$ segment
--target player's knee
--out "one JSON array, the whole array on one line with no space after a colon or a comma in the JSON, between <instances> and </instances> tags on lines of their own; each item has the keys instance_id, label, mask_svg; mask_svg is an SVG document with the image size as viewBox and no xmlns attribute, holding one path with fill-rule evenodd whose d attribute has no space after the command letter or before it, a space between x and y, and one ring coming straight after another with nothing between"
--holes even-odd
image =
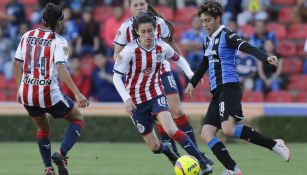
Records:
<instances>
[{"instance_id":1,"label":"player's knee","mask_svg":"<svg viewBox=\"0 0 307 175\"><path fill-rule=\"evenodd\" d=\"M177 119L183 116L184 114L184 113L183 109L179 108L174 108L176 109L171 110L172 115L174 119Z\"/></svg>"},{"instance_id":2,"label":"player's knee","mask_svg":"<svg viewBox=\"0 0 307 175\"><path fill-rule=\"evenodd\" d=\"M178 129L179 128L167 128L165 131L170 138L172 138L175 134Z\"/></svg>"},{"instance_id":3,"label":"player's knee","mask_svg":"<svg viewBox=\"0 0 307 175\"><path fill-rule=\"evenodd\" d=\"M156 154L158 151L159 153L160 147L161 146L159 141L151 141L153 142L149 142L149 147L152 152Z\"/></svg>"},{"instance_id":4,"label":"player's knee","mask_svg":"<svg viewBox=\"0 0 307 175\"><path fill-rule=\"evenodd\" d=\"M229 126L230 127L222 127L222 131L224 135L229 136L233 136L234 130L234 128Z\"/></svg>"},{"instance_id":5,"label":"player's knee","mask_svg":"<svg viewBox=\"0 0 307 175\"><path fill-rule=\"evenodd\" d=\"M202 140L204 140L207 144L214 136L213 135L209 133L204 131L205 130L202 130L201 135Z\"/></svg>"}]
</instances>

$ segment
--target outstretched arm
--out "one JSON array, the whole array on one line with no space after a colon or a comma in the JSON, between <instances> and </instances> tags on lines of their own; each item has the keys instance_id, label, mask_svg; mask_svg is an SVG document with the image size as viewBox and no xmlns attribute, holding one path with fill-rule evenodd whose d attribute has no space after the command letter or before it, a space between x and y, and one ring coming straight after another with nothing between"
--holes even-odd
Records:
<instances>
[{"instance_id":1,"label":"outstretched arm","mask_svg":"<svg viewBox=\"0 0 307 175\"><path fill-rule=\"evenodd\" d=\"M189 63L186 61L187 60L176 53L175 52L173 57L170 58L184 71L184 72L186 76L190 79L192 78L194 74L191 69Z\"/></svg>"}]
</instances>

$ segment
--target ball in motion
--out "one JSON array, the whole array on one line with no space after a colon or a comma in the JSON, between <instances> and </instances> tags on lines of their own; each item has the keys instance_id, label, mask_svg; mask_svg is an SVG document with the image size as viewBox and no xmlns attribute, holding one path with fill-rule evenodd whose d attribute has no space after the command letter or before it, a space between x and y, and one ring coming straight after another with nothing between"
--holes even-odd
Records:
<instances>
[{"instance_id":1,"label":"ball in motion","mask_svg":"<svg viewBox=\"0 0 307 175\"><path fill-rule=\"evenodd\" d=\"M175 174L178 175L199 175L200 170L200 166L198 160L192 156L188 155L183 155L185 156L181 156L176 162L175 167Z\"/></svg>"}]
</instances>

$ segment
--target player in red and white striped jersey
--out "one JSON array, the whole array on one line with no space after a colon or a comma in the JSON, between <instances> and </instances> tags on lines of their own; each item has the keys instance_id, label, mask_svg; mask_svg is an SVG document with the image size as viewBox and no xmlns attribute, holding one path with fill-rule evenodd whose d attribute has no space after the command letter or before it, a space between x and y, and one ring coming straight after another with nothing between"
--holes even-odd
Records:
<instances>
[{"instance_id":1,"label":"player in red and white striped jersey","mask_svg":"<svg viewBox=\"0 0 307 175\"><path fill-rule=\"evenodd\" d=\"M161 40L155 38L156 21L153 15L149 13L143 13L134 19L133 26L133 34L136 39L131 42L119 53L114 66L113 82L124 102L125 110L130 114L133 121L139 132L151 150L156 154L163 153L174 163L178 158L177 154L165 143L159 141L153 129L154 124L156 119L160 122L163 128L171 138L178 142L187 153L197 158L200 162L202 171L201 175L204 175L212 172L212 168L203 157L189 136L184 132L178 129L172 118L166 99L163 92L163 87L160 76L161 76L162 63L166 60L171 60L175 61L188 77L192 77L193 73L185 59L177 54L168 44ZM122 79L122 75L126 75L126 80L124 85Z\"/></svg>"},{"instance_id":2,"label":"player in red and white striped jersey","mask_svg":"<svg viewBox=\"0 0 307 175\"><path fill-rule=\"evenodd\" d=\"M14 66L14 76L18 84L17 100L23 104L37 127L37 139L39 148L45 167L45 175L55 175L51 162L51 158L55 162L59 169L59 174L64 175L68 174L66 166L66 155L75 143L80 135L81 129L83 125L83 117L79 110L67 96L62 95L59 89L57 78L59 76L75 95L79 107L85 108L89 104L86 98L80 92L73 82L66 67L66 63L68 55L67 41L56 32L60 31L63 25L63 14L59 7L49 2L45 7L42 20L44 24L44 28L40 28L29 31L24 34L20 42L15 55ZM64 118L71 122L66 131L64 139L58 152L51 157L50 141L49 136L49 124L46 118L46 113L50 113L53 118Z\"/></svg>"},{"instance_id":3,"label":"player in red and white striped jersey","mask_svg":"<svg viewBox=\"0 0 307 175\"><path fill-rule=\"evenodd\" d=\"M114 41L115 48L114 51L114 59L116 59L121 50L129 43L134 39L135 39L132 34L132 25L134 18L143 13L148 12L146 11L152 12L155 16L157 26L155 32L156 39L160 39L166 42L178 53L182 55L179 48L173 40L172 36L173 34L173 26L163 17L156 12L153 7L149 5L147 0L129 0L129 5L132 16L123 23L119 29ZM189 135L196 146L196 142L192 126L189 122L187 116L184 112L180 102L179 92L173 75L171 71L169 62L167 61L162 62L161 77L162 83L164 87L164 92L166 96L171 109L171 112L175 122L178 127ZM168 137L166 133L163 129L161 125L157 122L157 130L163 140L171 143L176 153L179 154L174 141ZM211 164L213 164L212 160L209 160Z\"/></svg>"}]
</instances>

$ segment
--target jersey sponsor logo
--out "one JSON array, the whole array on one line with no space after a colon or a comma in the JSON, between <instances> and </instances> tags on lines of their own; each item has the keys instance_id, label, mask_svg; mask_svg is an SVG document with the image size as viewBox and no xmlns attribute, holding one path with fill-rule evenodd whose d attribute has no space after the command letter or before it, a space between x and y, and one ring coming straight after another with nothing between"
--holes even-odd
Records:
<instances>
[{"instance_id":1,"label":"jersey sponsor logo","mask_svg":"<svg viewBox=\"0 0 307 175\"><path fill-rule=\"evenodd\" d=\"M46 86L50 86L52 81L50 80L41 80L34 78L30 78L29 76L25 76L24 81L23 79L23 83L28 84L37 85Z\"/></svg>"},{"instance_id":2,"label":"jersey sponsor logo","mask_svg":"<svg viewBox=\"0 0 307 175\"><path fill-rule=\"evenodd\" d=\"M145 131L145 127L141 124L139 123L138 122L136 126L139 132L142 133Z\"/></svg>"},{"instance_id":3,"label":"jersey sponsor logo","mask_svg":"<svg viewBox=\"0 0 307 175\"><path fill-rule=\"evenodd\" d=\"M26 41L27 44L40 46L43 47L50 47L52 42L52 40L50 39L39 38L35 37L29 36Z\"/></svg>"},{"instance_id":4,"label":"jersey sponsor logo","mask_svg":"<svg viewBox=\"0 0 307 175\"><path fill-rule=\"evenodd\" d=\"M206 51L205 49L205 56L212 56L217 55L217 54L216 50L211 50L207 49Z\"/></svg>"},{"instance_id":5,"label":"jersey sponsor logo","mask_svg":"<svg viewBox=\"0 0 307 175\"><path fill-rule=\"evenodd\" d=\"M148 76L152 73L152 69L151 68L147 68L143 70L143 72L144 76Z\"/></svg>"}]
</instances>

